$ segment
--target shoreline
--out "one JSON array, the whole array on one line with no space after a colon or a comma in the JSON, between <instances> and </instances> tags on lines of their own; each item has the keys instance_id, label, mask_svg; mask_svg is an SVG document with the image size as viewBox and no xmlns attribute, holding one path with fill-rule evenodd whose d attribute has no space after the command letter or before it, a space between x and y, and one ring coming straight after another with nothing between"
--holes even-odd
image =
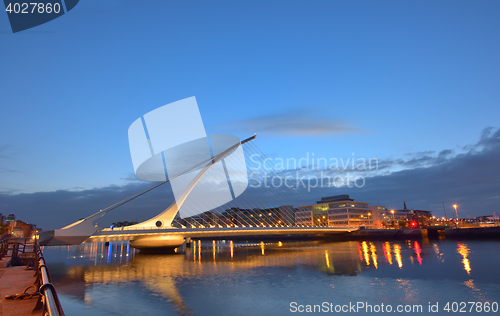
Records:
<instances>
[{"instance_id":1,"label":"shoreline","mask_svg":"<svg viewBox=\"0 0 500 316\"><path fill-rule=\"evenodd\" d=\"M473 239L496 240L500 239L500 227L457 228L430 227L419 229L363 229L344 234L326 235L283 235L279 236L273 235L241 236L233 236L230 238L220 238L208 237L192 238L198 240L261 240L276 241L280 240L301 241L319 240L338 241L373 240L388 240L421 239L425 238L434 239Z\"/></svg>"}]
</instances>

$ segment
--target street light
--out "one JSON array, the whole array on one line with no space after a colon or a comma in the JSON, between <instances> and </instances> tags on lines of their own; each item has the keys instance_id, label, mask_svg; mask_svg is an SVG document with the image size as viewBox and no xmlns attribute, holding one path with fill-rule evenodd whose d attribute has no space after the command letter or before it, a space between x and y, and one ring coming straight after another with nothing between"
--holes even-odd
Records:
<instances>
[{"instance_id":1,"label":"street light","mask_svg":"<svg viewBox=\"0 0 500 316\"><path fill-rule=\"evenodd\" d=\"M457 217L456 225L458 228L458 221L459 221L457 209L457 205L455 203L453 206L456 212L456 219Z\"/></svg>"},{"instance_id":2,"label":"street light","mask_svg":"<svg viewBox=\"0 0 500 316\"><path fill-rule=\"evenodd\" d=\"M395 211L393 210L389 211L392 213L394 226L395 226L395 220L394 215Z\"/></svg>"}]
</instances>

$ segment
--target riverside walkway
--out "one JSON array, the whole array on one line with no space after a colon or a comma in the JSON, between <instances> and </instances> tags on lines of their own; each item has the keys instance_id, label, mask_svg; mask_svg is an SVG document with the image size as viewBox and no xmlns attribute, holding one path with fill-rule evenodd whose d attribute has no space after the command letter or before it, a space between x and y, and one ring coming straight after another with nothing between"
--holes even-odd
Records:
<instances>
[{"instance_id":1,"label":"riverside walkway","mask_svg":"<svg viewBox=\"0 0 500 316\"><path fill-rule=\"evenodd\" d=\"M13 316L36 315L64 315L53 286L51 285L44 259L37 241L32 241L24 238L22 239L1 240L0 263L0 316Z\"/></svg>"}]
</instances>

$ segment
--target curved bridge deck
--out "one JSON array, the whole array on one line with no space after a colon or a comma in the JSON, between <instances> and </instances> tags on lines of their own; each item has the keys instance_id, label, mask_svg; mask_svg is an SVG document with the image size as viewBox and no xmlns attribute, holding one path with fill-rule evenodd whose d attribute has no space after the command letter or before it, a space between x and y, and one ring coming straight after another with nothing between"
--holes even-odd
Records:
<instances>
[{"instance_id":1,"label":"curved bridge deck","mask_svg":"<svg viewBox=\"0 0 500 316\"><path fill-rule=\"evenodd\" d=\"M321 235L331 235L351 232L357 230L357 228L349 227L234 227L228 228L179 228L157 229L149 229L133 230L125 229L103 230L97 232L83 242L102 242L125 241L144 236L176 236L185 238L214 237L225 237L269 235L298 235L303 234L312 235L316 234Z\"/></svg>"}]
</instances>

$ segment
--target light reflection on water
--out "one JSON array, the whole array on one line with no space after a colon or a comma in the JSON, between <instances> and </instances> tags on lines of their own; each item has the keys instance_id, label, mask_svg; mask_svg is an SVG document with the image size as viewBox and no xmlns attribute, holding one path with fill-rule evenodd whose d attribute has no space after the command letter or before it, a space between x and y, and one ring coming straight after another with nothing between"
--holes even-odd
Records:
<instances>
[{"instance_id":1,"label":"light reflection on water","mask_svg":"<svg viewBox=\"0 0 500 316\"><path fill-rule=\"evenodd\" d=\"M500 255L497 250L500 242L423 241L390 241L380 242L358 241L328 243L322 242L271 242L195 241L190 248L183 249L182 253L166 255L151 255L139 253L126 242L105 244L97 243L65 247L45 247L43 251L53 279L67 315L136 315L143 312L152 315L256 315L281 315L290 313L290 302L295 301L299 304L320 304L327 301L336 304L363 302L375 304L422 304L425 312L429 303L481 301L500 301L500 278L497 272Z\"/></svg>"}]
</instances>

